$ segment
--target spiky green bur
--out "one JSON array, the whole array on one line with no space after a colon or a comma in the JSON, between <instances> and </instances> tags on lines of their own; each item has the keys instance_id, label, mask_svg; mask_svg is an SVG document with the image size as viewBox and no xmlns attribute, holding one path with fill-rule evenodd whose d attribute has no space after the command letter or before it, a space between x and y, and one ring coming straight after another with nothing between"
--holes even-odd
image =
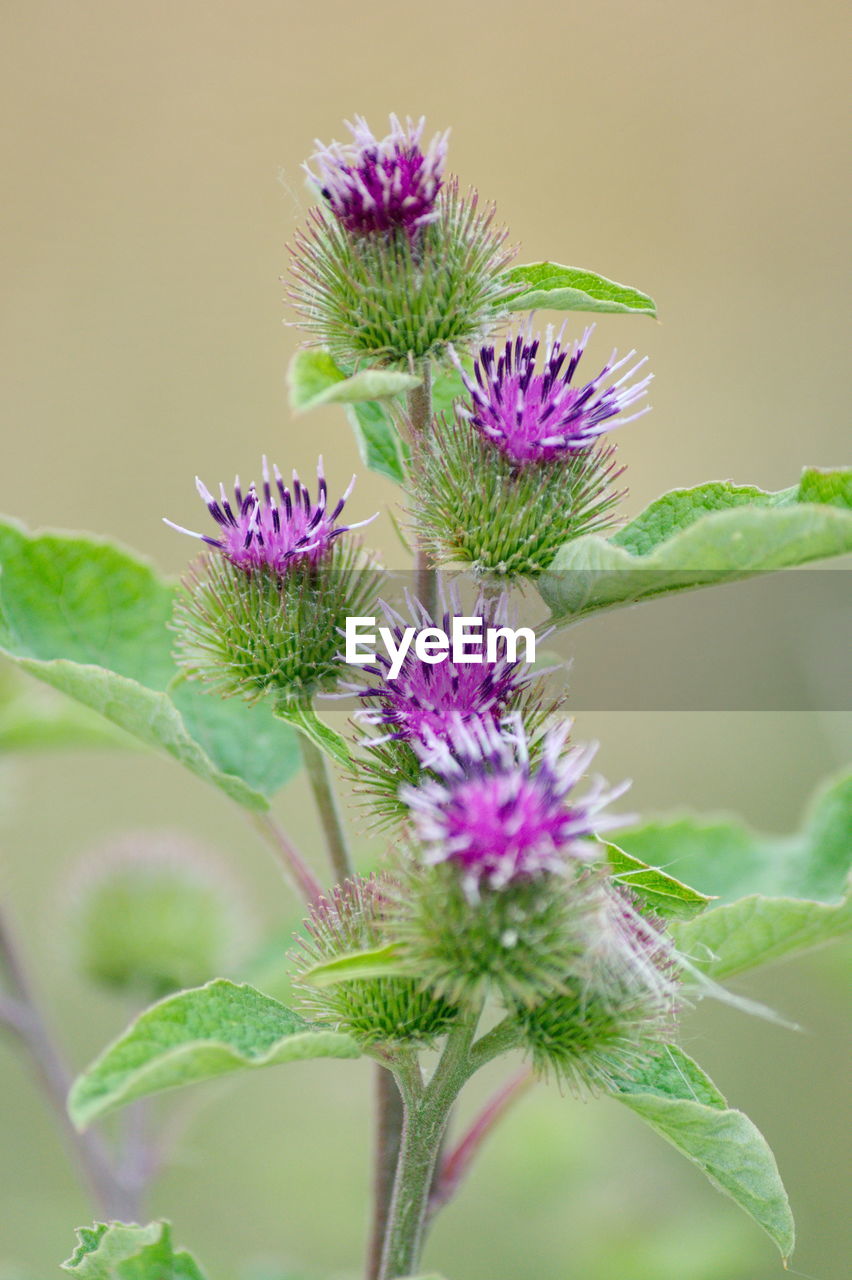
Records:
<instances>
[{"instance_id":1,"label":"spiky green bur","mask_svg":"<svg viewBox=\"0 0 852 1280\"><path fill-rule=\"evenodd\" d=\"M429 1044L448 1031L458 1012L448 1001L425 990L417 978L391 976L340 982L328 987L314 988L307 981L301 984L301 1006L309 1017L352 1035L363 1044ZM295 979L316 965L350 953L377 947L387 942L386 921L392 884L389 878L372 876L368 879L353 878L338 886L314 908L306 924L307 934L290 956L295 966Z\"/></svg>"},{"instance_id":2,"label":"spiky green bur","mask_svg":"<svg viewBox=\"0 0 852 1280\"><path fill-rule=\"evenodd\" d=\"M413 519L423 543L436 564L468 564L476 574L534 577L547 569L558 549L567 541L589 532L599 532L613 524L612 511L622 495L612 487L618 475L612 445L594 446L552 459L518 466L460 416L437 420L431 433L419 442L413 476Z\"/></svg>"},{"instance_id":3,"label":"spiky green bur","mask_svg":"<svg viewBox=\"0 0 852 1280\"><path fill-rule=\"evenodd\" d=\"M403 228L370 235L352 234L326 210L312 209L308 228L294 238L292 271L296 281L290 293L304 328L342 364L379 363L408 367L413 360L443 357L451 343L460 347L483 340L502 314L504 300L510 292L501 275L514 253L504 248L505 229L493 226L494 209L480 210L475 192L462 198L456 181L445 185L437 200L437 217L412 233Z\"/></svg>"},{"instance_id":4,"label":"spiky green bur","mask_svg":"<svg viewBox=\"0 0 852 1280\"><path fill-rule=\"evenodd\" d=\"M625 894L608 888L600 894L596 912L589 915L587 942L563 974L563 989L532 1005L518 1002L513 1012L524 1044L539 1075L554 1075L569 1087L608 1088L615 1078L656 1052L660 1044L672 1039L677 1008L677 959L672 945L665 939L660 922L638 914Z\"/></svg>"},{"instance_id":5,"label":"spiky green bur","mask_svg":"<svg viewBox=\"0 0 852 1280\"><path fill-rule=\"evenodd\" d=\"M364 614L375 590L375 570L363 562L359 549L350 543L334 547L334 554L319 567L306 561L293 563L283 575L263 566L248 571L220 554L205 554L188 571L175 606L173 629L177 632L176 660L190 678L200 680L224 696L240 696L251 702L270 692L282 701L301 700L334 686L345 667L341 660L341 635L347 616Z\"/></svg>"},{"instance_id":6,"label":"spiky green bur","mask_svg":"<svg viewBox=\"0 0 852 1280\"><path fill-rule=\"evenodd\" d=\"M457 867L448 862L425 868L412 859L406 866L397 889L389 935L399 946L401 954L426 987L456 1004L477 1004L486 994L496 994L509 1009L534 1005L550 994L565 990L565 975L579 963L587 941L586 920L598 897L596 873L567 867L564 875L550 874L522 879L496 890L483 884L476 899L466 892Z\"/></svg>"},{"instance_id":7,"label":"spiky green bur","mask_svg":"<svg viewBox=\"0 0 852 1280\"><path fill-rule=\"evenodd\" d=\"M104 987L154 1000L177 990L200 985L227 967L244 926L231 886L215 868L194 847L182 839L142 833L127 837L91 859L72 887L73 948L79 968L91 980Z\"/></svg>"}]
</instances>

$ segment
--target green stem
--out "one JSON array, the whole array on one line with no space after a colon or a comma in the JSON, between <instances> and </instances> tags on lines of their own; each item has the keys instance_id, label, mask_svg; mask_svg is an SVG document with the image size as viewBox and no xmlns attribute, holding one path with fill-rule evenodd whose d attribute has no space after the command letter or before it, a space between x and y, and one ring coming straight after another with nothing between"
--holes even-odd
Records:
<instances>
[{"instance_id":1,"label":"green stem","mask_svg":"<svg viewBox=\"0 0 852 1280\"><path fill-rule=\"evenodd\" d=\"M433 1076L425 1087L420 1083L419 1072L397 1070L397 1079L404 1101L404 1116L401 1147L379 1280L390 1280L413 1275L418 1265L423 1243L427 1213L436 1165L445 1128L454 1103L472 1070L470 1051L481 1011L477 1010L460 1020L448 1036L443 1053Z\"/></svg>"},{"instance_id":2,"label":"green stem","mask_svg":"<svg viewBox=\"0 0 852 1280\"><path fill-rule=\"evenodd\" d=\"M311 738L300 731L299 736L301 751L323 830L329 855L337 882L341 882L353 875L354 870L326 758L324 754Z\"/></svg>"},{"instance_id":3,"label":"green stem","mask_svg":"<svg viewBox=\"0 0 852 1280\"><path fill-rule=\"evenodd\" d=\"M424 360L421 366L423 382L407 394L407 415L415 464L419 439L430 427L432 416L432 373L430 361ZM437 607L437 573L430 565L425 549L418 539L415 552L415 595L434 617Z\"/></svg>"}]
</instances>

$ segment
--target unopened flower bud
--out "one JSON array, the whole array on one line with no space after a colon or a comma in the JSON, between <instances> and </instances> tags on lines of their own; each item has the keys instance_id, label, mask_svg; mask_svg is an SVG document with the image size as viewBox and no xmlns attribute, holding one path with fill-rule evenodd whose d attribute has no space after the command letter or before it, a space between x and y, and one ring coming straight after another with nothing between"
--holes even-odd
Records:
<instances>
[{"instance_id":1,"label":"unopened flower bud","mask_svg":"<svg viewBox=\"0 0 852 1280\"><path fill-rule=\"evenodd\" d=\"M143 832L123 837L93 855L79 871L71 890L74 949L78 964L88 978L106 987L148 998L159 997L177 989L199 985L222 973L231 963L245 931L245 912L232 884L206 853L184 837L165 833Z\"/></svg>"},{"instance_id":2,"label":"unopened flower bud","mask_svg":"<svg viewBox=\"0 0 852 1280\"><path fill-rule=\"evenodd\" d=\"M430 1043L448 1030L458 1013L451 1004L425 990L417 977L387 976L340 982L327 987L312 987L309 982L302 983L302 1007L314 1020L329 1023L365 1043ZM306 922L307 934L292 955L298 976L314 966L349 953L376 947L389 941L386 926L394 886L389 878L372 876L368 879L352 878L333 889L329 897L321 899Z\"/></svg>"}]
</instances>

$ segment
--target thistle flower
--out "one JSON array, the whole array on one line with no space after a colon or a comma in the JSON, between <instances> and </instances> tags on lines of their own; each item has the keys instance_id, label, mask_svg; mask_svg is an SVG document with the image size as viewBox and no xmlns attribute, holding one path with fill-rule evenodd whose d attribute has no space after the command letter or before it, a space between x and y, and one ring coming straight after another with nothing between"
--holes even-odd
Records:
<instances>
[{"instance_id":1,"label":"thistle flower","mask_svg":"<svg viewBox=\"0 0 852 1280\"><path fill-rule=\"evenodd\" d=\"M365 705L357 719L379 730L379 736L368 740L371 747L387 740L426 742L446 737L458 723L486 720L497 723L531 684L530 664L501 655L495 662L454 663L450 654L440 663L423 662L410 645L395 678L389 679L390 659L380 652L376 654L376 664L361 668L369 682L367 687L352 686ZM413 626L418 630L437 628L450 636L454 619L464 612L456 595L446 602L437 622L421 603L406 595L410 620L383 603L384 618L398 646L407 627ZM471 616L483 619L483 629L507 625L506 604L496 606L480 597L472 607Z\"/></svg>"},{"instance_id":2,"label":"thistle flower","mask_svg":"<svg viewBox=\"0 0 852 1280\"><path fill-rule=\"evenodd\" d=\"M368 524L370 520L347 526L335 524L353 490L355 478L332 510L328 511L328 493L321 457L317 469L317 501L313 502L308 487L302 484L294 470L291 489L286 486L277 465L273 467L275 488L273 492L267 459L264 455L262 462L263 500L258 497L255 482L251 483L244 497L239 477L235 478L233 507L227 496L224 485L220 485L220 497L217 501L197 476L196 483L198 492L221 531L218 537L193 532L165 519L168 525L221 551L231 563L246 571L263 568L281 576L295 561L306 559L314 566L327 557L333 540L352 529Z\"/></svg>"},{"instance_id":3,"label":"thistle flower","mask_svg":"<svg viewBox=\"0 0 852 1280\"><path fill-rule=\"evenodd\" d=\"M222 486L218 502L199 481L199 491L220 530L219 538L171 526L200 540L212 549L189 569L175 605L173 628L177 632L176 659L191 679L199 679L224 696L238 695L252 701L270 691L282 702L303 699L335 685L343 667L339 655L339 633L348 615L363 613L374 592L373 569L354 540L342 536L361 526L336 524L352 486L329 512L327 490L320 462L316 502L294 473L292 488L287 488L276 467L274 490L264 458L262 501L253 483L244 496L237 478L232 507Z\"/></svg>"},{"instance_id":4,"label":"thistle flower","mask_svg":"<svg viewBox=\"0 0 852 1280\"><path fill-rule=\"evenodd\" d=\"M538 761L531 765L527 736L516 714L500 730L484 721L464 725L457 722L446 740L432 736L428 745L417 748L422 763L436 775L416 787L405 786L400 795L410 809L425 865L448 862L457 867L468 895L474 899L484 886L499 890L512 883L550 873L561 874L568 860L595 858L595 848L588 843L592 837L623 823L626 819L600 812L627 789L628 783L608 790L599 778L582 798L572 795L597 749L596 744L564 750L570 722L545 732Z\"/></svg>"},{"instance_id":5,"label":"thistle flower","mask_svg":"<svg viewBox=\"0 0 852 1280\"><path fill-rule=\"evenodd\" d=\"M430 1043L446 1031L455 1019L458 1011L444 1000L425 991L415 977L389 976L340 982L327 987L311 987L309 979L299 982L315 965L387 942L385 927L393 884L389 878L372 875L367 879L354 877L337 886L314 907L306 923L306 936L299 939L292 956L301 993L301 1007L315 1020L331 1024L365 1043Z\"/></svg>"},{"instance_id":6,"label":"thistle flower","mask_svg":"<svg viewBox=\"0 0 852 1280\"><path fill-rule=\"evenodd\" d=\"M502 315L504 301L512 291L503 273L514 252L504 248L506 230L494 225L494 207L481 210L475 192L462 198L456 180L447 181L438 192L429 220L421 222L414 237L401 225L380 235L352 235L327 207L310 210L307 229L296 234L291 251L294 284L289 294L312 340L327 347L337 362L346 367L365 362L405 368L423 358L443 359L450 348L483 341Z\"/></svg>"},{"instance_id":7,"label":"thistle flower","mask_svg":"<svg viewBox=\"0 0 852 1280\"><path fill-rule=\"evenodd\" d=\"M574 385L573 379L594 327L590 325L570 351L563 344L564 327L555 337L552 327L546 332L543 370L537 372L537 358L542 339L521 333L507 340L499 356L493 346L482 347L470 373L455 359L472 404L459 406L459 412L487 440L493 442L517 467L590 448L601 434L647 413L649 405L624 418L623 411L644 397L653 374L631 384L630 380L646 362L647 357L639 360L607 387L605 382L632 360L635 350L617 361L615 351L599 373L583 386Z\"/></svg>"},{"instance_id":8,"label":"thistle flower","mask_svg":"<svg viewBox=\"0 0 852 1280\"><path fill-rule=\"evenodd\" d=\"M383 140L376 140L363 117L356 116L354 124L346 122L354 141L348 144L333 142L327 146L317 141L317 151L312 159L315 169L305 166L310 178L316 182L331 211L346 230L354 234L376 234L402 228L410 235L436 217L435 202L442 184L442 175L446 159L448 132L436 135L425 151L420 146L426 118L415 122L409 117L404 124L394 115L390 116L391 131Z\"/></svg>"},{"instance_id":9,"label":"thistle flower","mask_svg":"<svg viewBox=\"0 0 852 1280\"><path fill-rule=\"evenodd\" d=\"M539 681L526 661L510 658L504 649L495 662L454 664L449 653L442 663L425 663L410 646L394 679L389 679L389 659L377 652L376 664L362 668L365 684L352 684L349 688L363 703L354 718L374 731L361 742L368 751L358 758L352 780L360 792L368 796L373 820L397 820L408 813L399 793L401 783L416 784L423 778L423 765L413 745L449 736L457 724L484 721L496 725L510 712L518 710L530 735L559 707L563 696L541 697ZM398 646L405 628L413 625L418 630L436 627L450 636L454 618L463 614L481 618L484 629L507 626L510 615L505 597L496 602L482 596L468 609L462 608L457 592L450 591L441 603L437 621L421 603L406 594L408 618L383 603L384 616Z\"/></svg>"}]
</instances>

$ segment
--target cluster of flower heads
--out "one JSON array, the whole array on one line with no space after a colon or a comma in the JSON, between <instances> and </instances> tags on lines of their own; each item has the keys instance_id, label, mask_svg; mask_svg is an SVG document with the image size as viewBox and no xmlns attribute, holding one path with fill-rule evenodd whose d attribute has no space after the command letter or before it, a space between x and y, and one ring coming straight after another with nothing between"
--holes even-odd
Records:
<instances>
[{"instance_id":1,"label":"cluster of flower heads","mask_svg":"<svg viewBox=\"0 0 852 1280\"><path fill-rule=\"evenodd\" d=\"M583 796L575 792L598 748L594 744L565 749L571 723L567 722L545 731L537 761L530 762L530 745L519 715L510 716L499 726L485 721L457 722L443 738L432 734L427 742L414 746L428 775L419 786L402 788L427 865L448 862L458 867L467 893L475 897L484 885L499 890L512 883L548 873L561 874L571 859L587 860L596 856L590 839L625 822L624 817L601 812L627 789L628 783L609 789L597 778Z\"/></svg>"},{"instance_id":2,"label":"cluster of flower heads","mask_svg":"<svg viewBox=\"0 0 852 1280\"><path fill-rule=\"evenodd\" d=\"M456 356L456 362L471 403L460 403L459 412L485 440L493 442L511 461L519 466L590 448L605 431L633 420L649 410L647 406L626 417L622 412L645 396L652 374L631 385L629 381L646 362L647 356L634 364L608 387L605 382L633 358L635 351L617 361L615 351L599 373L584 385L574 385L574 376L594 327L590 325L569 351L563 343L564 326L556 335L551 327L546 331L543 370L537 371L537 360L542 338L521 332L508 339L500 355L494 345L482 347L470 374Z\"/></svg>"},{"instance_id":3,"label":"cluster of flower heads","mask_svg":"<svg viewBox=\"0 0 852 1280\"><path fill-rule=\"evenodd\" d=\"M263 498L258 497L256 485L253 481L244 495L238 475L235 479L233 505L229 500L224 485L220 485L220 495L218 501L197 476L196 481L198 492L221 531L218 537L194 532L166 520L170 527L197 539L218 550L233 564L244 570L267 569L280 576L297 561L317 564L326 558L335 539L371 521L350 525L336 525L354 486L355 477L334 507L328 511L328 493L321 457L317 469L317 498L314 502L308 488L293 471L291 488L286 485L277 466L273 466L274 492L265 455L262 462Z\"/></svg>"},{"instance_id":4,"label":"cluster of flower heads","mask_svg":"<svg viewBox=\"0 0 852 1280\"><path fill-rule=\"evenodd\" d=\"M415 122L409 117L404 124L394 115L390 116L391 131L383 140L376 139L363 117L357 116L354 124L346 122L353 138L351 143L325 145L318 141L312 165L304 166L334 215L349 232L364 234L383 233L401 228L410 234L436 217L436 201L443 182L443 172L446 161L448 132L436 135L425 149L420 148L426 118Z\"/></svg>"}]
</instances>

